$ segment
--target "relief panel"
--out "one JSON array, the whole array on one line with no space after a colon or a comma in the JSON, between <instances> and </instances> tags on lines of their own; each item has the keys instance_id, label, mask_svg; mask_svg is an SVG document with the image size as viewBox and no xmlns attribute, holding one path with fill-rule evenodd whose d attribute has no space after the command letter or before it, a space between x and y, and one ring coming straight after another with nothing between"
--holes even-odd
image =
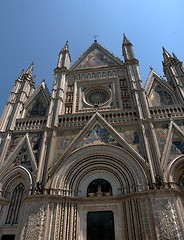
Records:
<instances>
[{"instance_id":1,"label":"relief panel","mask_svg":"<svg viewBox=\"0 0 184 240\"><path fill-rule=\"evenodd\" d=\"M24 239L31 240L40 239L44 239L44 232L43 228L45 223L46 215L46 210L45 205L44 207L42 202L41 206L39 203L39 205L35 203L36 204L32 204L28 207L27 205L27 210L24 217L24 221L23 225L22 232L19 239L23 240Z\"/></svg>"},{"instance_id":2,"label":"relief panel","mask_svg":"<svg viewBox=\"0 0 184 240\"><path fill-rule=\"evenodd\" d=\"M163 197L159 199L154 199L154 201L152 203L154 212L153 212L155 220L157 232L158 235L160 240L180 239L184 239L183 238L176 210L174 209L176 209L173 202L172 203L172 199L166 198L168 199L163 199Z\"/></svg>"}]
</instances>

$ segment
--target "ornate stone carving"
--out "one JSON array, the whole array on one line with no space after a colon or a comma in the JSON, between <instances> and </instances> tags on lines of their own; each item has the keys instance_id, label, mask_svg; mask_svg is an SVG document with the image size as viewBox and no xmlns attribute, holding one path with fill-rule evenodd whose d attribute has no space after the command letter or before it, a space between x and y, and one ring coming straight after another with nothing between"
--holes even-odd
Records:
<instances>
[{"instance_id":1,"label":"ornate stone carving","mask_svg":"<svg viewBox=\"0 0 184 240\"><path fill-rule=\"evenodd\" d=\"M21 240L27 239L26 240L44 239L44 231L43 227L45 222L46 213L45 212L46 209L45 206L41 205L40 206L36 205L36 201L35 203L31 205L26 213L27 217L23 227L22 233L20 237Z\"/></svg>"},{"instance_id":2,"label":"ornate stone carving","mask_svg":"<svg viewBox=\"0 0 184 240\"><path fill-rule=\"evenodd\" d=\"M172 199L166 199L164 200L160 198L161 199L155 199L153 206L154 212L155 221L158 235L159 237L159 239L167 240L176 239L184 239L182 235L182 234L179 223L178 218Z\"/></svg>"}]
</instances>

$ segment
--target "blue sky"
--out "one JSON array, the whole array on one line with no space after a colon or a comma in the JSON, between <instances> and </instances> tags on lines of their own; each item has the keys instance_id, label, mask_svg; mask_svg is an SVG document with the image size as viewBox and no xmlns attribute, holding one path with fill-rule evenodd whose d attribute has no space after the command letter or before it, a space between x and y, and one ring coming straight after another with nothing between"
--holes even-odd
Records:
<instances>
[{"instance_id":1,"label":"blue sky","mask_svg":"<svg viewBox=\"0 0 184 240\"><path fill-rule=\"evenodd\" d=\"M112 1L106 0L6 0L0 0L0 29L1 33L0 42L0 80L1 84L0 93L0 112L1 114L13 85L22 70L28 68L32 61L35 61L34 73L36 76L36 85L38 85L44 77L50 90L52 89L53 79L53 71L57 63L58 53L68 39L73 64L80 56L94 41L93 35L98 35L98 42L115 55L122 59L121 47L123 34L125 32L127 37L133 44L136 57L139 59L141 76L144 83L149 73L149 66L152 66L156 72L163 76L162 67L162 45L170 52L174 52L180 60L184 61L184 30L183 26L184 18L184 0L114 0Z\"/></svg>"}]
</instances>

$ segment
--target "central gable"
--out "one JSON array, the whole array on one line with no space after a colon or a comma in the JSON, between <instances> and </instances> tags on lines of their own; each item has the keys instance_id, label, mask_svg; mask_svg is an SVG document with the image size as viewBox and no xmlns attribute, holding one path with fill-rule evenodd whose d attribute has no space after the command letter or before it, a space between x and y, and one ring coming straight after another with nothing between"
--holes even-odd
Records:
<instances>
[{"instance_id":1,"label":"central gable","mask_svg":"<svg viewBox=\"0 0 184 240\"><path fill-rule=\"evenodd\" d=\"M105 54L97 48L94 49L88 54L85 58L77 67L77 69L79 69L94 68L99 67L105 67L115 65L114 61L113 61Z\"/></svg>"},{"instance_id":2,"label":"central gable","mask_svg":"<svg viewBox=\"0 0 184 240\"><path fill-rule=\"evenodd\" d=\"M120 65L122 65L122 64L121 60L115 57L109 52L104 48L101 46L96 42L92 44L92 45L77 61L71 68L70 70L77 70L94 68L105 67Z\"/></svg>"}]
</instances>

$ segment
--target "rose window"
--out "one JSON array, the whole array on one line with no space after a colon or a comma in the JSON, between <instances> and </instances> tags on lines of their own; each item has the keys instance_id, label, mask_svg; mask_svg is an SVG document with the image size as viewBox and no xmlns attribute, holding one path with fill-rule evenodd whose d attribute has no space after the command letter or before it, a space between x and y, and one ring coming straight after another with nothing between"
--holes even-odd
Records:
<instances>
[{"instance_id":1,"label":"rose window","mask_svg":"<svg viewBox=\"0 0 184 240\"><path fill-rule=\"evenodd\" d=\"M91 90L86 94L86 102L92 105L100 105L104 104L109 100L110 96L109 92L104 89L96 89L94 90L95 89Z\"/></svg>"}]
</instances>

